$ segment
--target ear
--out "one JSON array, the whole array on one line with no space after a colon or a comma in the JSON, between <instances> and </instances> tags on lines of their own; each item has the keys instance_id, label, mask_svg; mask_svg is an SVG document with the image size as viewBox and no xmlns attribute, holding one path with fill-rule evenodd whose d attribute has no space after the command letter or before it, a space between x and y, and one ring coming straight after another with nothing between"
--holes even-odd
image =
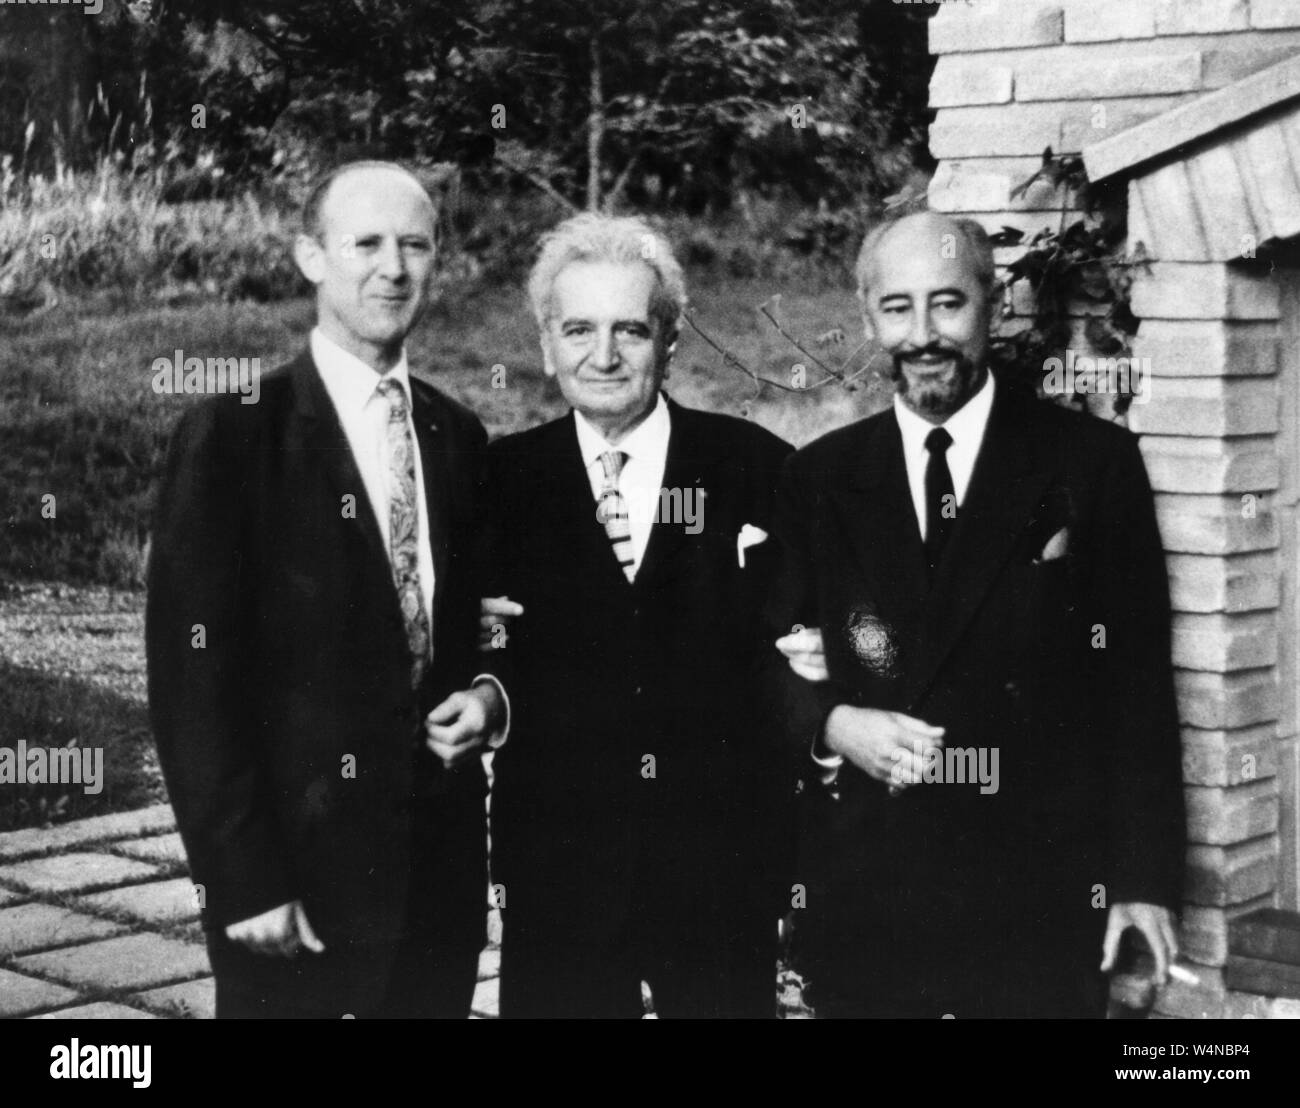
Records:
<instances>
[{"instance_id":1,"label":"ear","mask_svg":"<svg viewBox=\"0 0 1300 1108\"><path fill-rule=\"evenodd\" d=\"M294 259L301 272L313 285L319 285L324 279L326 261L324 247L313 237L306 234L300 234L295 237L294 248Z\"/></svg>"},{"instance_id":2,"label":"ear","mask_svg":"<svg viewBox=\"0 0 1300 1108\"><path fill-rule=\"evenodd\" d=\"M549 377L556 377L557 371L551 354L550 345L544 330L539 340L543 355L543 364L544 374Z\"/></svg>"},{"instance_id":3,"label":"ear","mask_svg":"<svg viewBox=\"0 0 1300 1108\"><path fill-rule=\"evenodd\" d=\"M680 332L675 330L666 333L663 342L659 344L658 357L661 380L667 380L670 374L671 364L676 351Z\"/></svg>"}]
</instances>

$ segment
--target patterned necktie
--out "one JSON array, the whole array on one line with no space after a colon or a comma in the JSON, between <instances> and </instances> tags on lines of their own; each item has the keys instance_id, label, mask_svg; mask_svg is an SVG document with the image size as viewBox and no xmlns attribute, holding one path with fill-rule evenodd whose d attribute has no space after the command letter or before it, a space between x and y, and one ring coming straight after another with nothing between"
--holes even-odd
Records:
<instances>
[{"instance_id":1,"label":"patterned necktie","mask_svg":"<svg viewBox=\"0 0 1300 1108\"><path fill-rule=\"evenodd\" d=\"M926 520L925 550L931 575L935 572L955 519L956 502L953 482L945 453L952 443L951 435L942 427L937 427L928 434L925 445L929 455L925 478Z\"/></svg>"},{"instance_id":2,"label":"patterned necktie","mask_svg":"<svg viewBox=\"0 0 1300 1108\"><path fill-rule=\"evenodd\" d=\"M597 519L602 522L616 557L629 583L634 580L634 562L627 506L618 486L618 479L628 455L620 451L610 451L599 456L605 478L598 501Z\"/></svg>"},{"instance_id":3,"label":"patterned necktie","mask_svg":"<svg viewBox=\"0 0 1300 1108\"><path fill-rule=\"evenodd\" d=\"M411 654L411 685L417 688L429 666L431 641L429 624L420 583L418 546L419 528L414 442L409 420L406 393L399 381L391 378L382 378L376 389L390 407L386 427L386 450L389 473L389 529L392 570Z\"/></svg>"}]
</instances>

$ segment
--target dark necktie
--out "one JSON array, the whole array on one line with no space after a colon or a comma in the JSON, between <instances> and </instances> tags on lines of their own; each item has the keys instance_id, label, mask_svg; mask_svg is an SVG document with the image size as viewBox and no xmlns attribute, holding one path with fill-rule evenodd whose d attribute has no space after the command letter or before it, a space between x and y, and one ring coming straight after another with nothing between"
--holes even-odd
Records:
<instances>
[{"instance_id":1,"label":"dark necktie","mask_svg":"<svg viewBox=\"0 0 1300 1108\"><path fill-rule=\"evenodd\" d=\"M957 506L952 477L945 454L952 443L951 435L942 427L937 427L928 434L925 445L929 455L925 478L926 522L925 550L930 571L934 573L955 520Z\"/></svg>"}]
</instances>

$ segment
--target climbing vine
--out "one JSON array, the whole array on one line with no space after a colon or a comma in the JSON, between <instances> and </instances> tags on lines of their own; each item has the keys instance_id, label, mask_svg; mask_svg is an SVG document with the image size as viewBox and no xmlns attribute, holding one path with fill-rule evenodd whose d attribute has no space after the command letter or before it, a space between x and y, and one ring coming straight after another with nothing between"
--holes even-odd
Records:
<instances>
[{"instance_id":1,"label":"climbing vine","mask_svg":"<svg viewBox=\"0 0 1300 1108\"><path fill-rule=\"evenodd\" d=\"M1081 304L1084 308L1083 336L1092 352L1104 357L1128 357L1138 323L1130 304L1134 270L1148 263L1140 243L1134 252L1125 252L1127 230L1123 206L1089 184L1081 157L1058 156L1048 147L1038 170L1011 193L1014 200L1025 194L1032 185L1043 179L1064 195L1057 226L1044 228L1029 238L1026 250L1006 268L1007 303L1016 284L1023 281L1032 293L1034 307L1031 326L997 340L993 349L1002 377L1042 393L1047 364L1053 359L1064 359L1074 337L1074 322ZM1005 226L991 237L996 247L1024 245L1024 232ZM1114 414L1122 416L1133 399L1131 392L1114 396ZM1081 405L1086 404L1087 391L1077 391L1068 399Z\"/></svg>"}]
</instances>

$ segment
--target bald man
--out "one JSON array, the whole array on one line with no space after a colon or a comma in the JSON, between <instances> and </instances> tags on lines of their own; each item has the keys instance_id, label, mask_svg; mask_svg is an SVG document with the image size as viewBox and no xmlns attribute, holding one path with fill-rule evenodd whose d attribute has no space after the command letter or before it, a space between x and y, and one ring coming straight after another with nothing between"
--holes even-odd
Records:
<instances>
[{"instance_id":1,"label":"bald man","mask_svg":"<svg viewBox=\"0 0 1300 1108\"><path fill-rule=\"evenodd\" d=\"M483 428L475 416L408 371L404 341L427 303L434 262L434 206L417 179L393 164L367 162L346 165L321 181L308 198L294 256L316 291L317 321L306 351L262 380L257 404L234 395L208 398L185 414L170 448L153 528L146 630L151 714L162 766L202 907L220 1017L467 1016L485 921L485 775L477 751L502 725L502 696L492 680L476 680L477 591L466 577Z\"/></svg>"},{"instance_id":2,"label":"bald man","mask_svg":"<svg viewBox=\"0 0 1300 1108\"><path fill-rule=\"evenodd\" d=\"M865 241L856 271L869 332L892 359L895 396L891 409L826 436L795 454L785 469L773 524L783 567L768 611L773 634L820 625L830 681L804 682L773 656L772 680L784 690L790 743L804 758L804 833L796 902L799 939L819 1016L942 1017L1081 1017L1105 1013L1105 980L1123 931L1137 929L1154 952L1158 980L1176 954L1173 917L1180 898L1184 838L1178 729L1171 673L1167 579L1151 494L1135 436L1115 425L1038 400L989 370L990 332L1002 302L988 238L976 223L925 213L879 227Z\"/></svg>"}]
</instances>

